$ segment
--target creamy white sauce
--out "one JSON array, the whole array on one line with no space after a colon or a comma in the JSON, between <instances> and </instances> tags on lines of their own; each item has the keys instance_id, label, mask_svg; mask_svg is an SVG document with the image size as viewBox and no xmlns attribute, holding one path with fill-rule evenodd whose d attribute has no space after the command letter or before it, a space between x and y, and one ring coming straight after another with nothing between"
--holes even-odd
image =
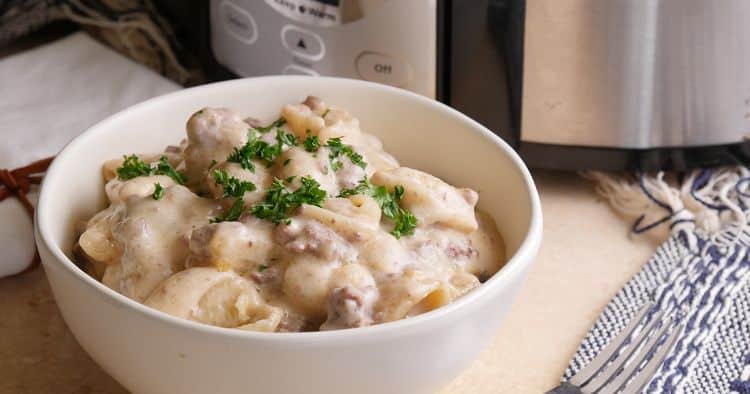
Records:
<instances>
[{"instance_id":1,"label":"creamy white sauce","mask_svg":"<svg viewBox=\"0 0 750 394\"><path fill-rule=\"evenodd\" d=\"M363 326L401 319L435 309L460 297L494 274L506 260L503 242L490 217L474 210L479 196L474 190L456 188L427 173L401 166L383 149L379 139L360 130L358 121L342 109L327 106L318 98L308 98L304 104L285 105L280 113L288 123L281 128L301 141L309 135L320 138L321 148L316 152L308 152L301 146L286 148L270 167L256 159L254 172L226 160L231 151L247 142L250 125L231 110L206 108L193 115L187 123L187 142L168 149L168 160L188 177L184 187L165 175L142 176L126 180L117 179L116 170L123 160L108 161L103 168L109 207L90 219L78 242L87 267L106 285L128 297L175 316L217 326L264 331L330 330ZM302 205L286 223L277 224L254 217L247 209L239 220L213 223L209 220L229 210L235 199L223 197L223 187L215 182L211 173L219 169L242 181L252 182L258 189L245 193L242 199L246 209L263 200L274 178L295 177L288 188L298 188L300 176L311 176L329 196L320 206ZM413 233L397 239L390 233L393 223L381 214L380 206L370 196L331 197L355 186L365 176L373 184L392 189L398 185L406 189L400 205L417 216L417 226ZM335 172L330 166L328 138L339 137L368 163L364 169L341 156L342 167ZM153 198L156 182L165 188L162 199ZM275 131L259 137L273 145ZM146 162L156 162L161 155L141 155Z\"/></svg>"}]
</instances>

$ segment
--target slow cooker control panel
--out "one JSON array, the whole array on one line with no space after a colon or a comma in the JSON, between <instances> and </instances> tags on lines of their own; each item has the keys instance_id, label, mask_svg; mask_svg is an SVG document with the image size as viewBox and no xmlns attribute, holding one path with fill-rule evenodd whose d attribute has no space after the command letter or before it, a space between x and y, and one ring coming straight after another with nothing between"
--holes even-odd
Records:
<instances>
[{"instance_id":1,"label":"slow cooker control panel","mask_svg":"<svg viewBox=\"0 0 750 394\"><path fill-rule=\"evenodd\" d=\"M383 0L211 0L211 43L217 61L240 76L253 76L279 74L318 75L357 78L403 88L434 98L436 75L437 6L435 0L405 1Z\"/></svg>"}]
</instances>

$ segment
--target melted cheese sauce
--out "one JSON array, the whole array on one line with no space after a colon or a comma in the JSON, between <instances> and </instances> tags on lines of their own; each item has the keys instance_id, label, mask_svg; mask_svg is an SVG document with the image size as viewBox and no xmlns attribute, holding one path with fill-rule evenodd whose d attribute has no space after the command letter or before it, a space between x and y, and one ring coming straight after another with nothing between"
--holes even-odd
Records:
<instances>
[{"instance_id":1,"label":"melted cheese sauce","mask_svg":"<svg viewBox=\"0 0 750 394\"><path fill-rule=\"evenodd\" d=\"M165 313L206 324L258 331L301 331L352 328L392 321L430 311L463 296L499 270L505 260L504 244L491 218L475 209L479 194L472 190L452 186L429 174L402 166L386 152L377 138L360 130L358 120L342 109L327 106L319 99L310 96L303 104L284 105L280 114L287 122L282 128L302 141L308 134L319 137L321 148L312 154L299 146L286 148L270 167L258 160L254 173L226 160L233 149L247 143L249 126L258 126L254 119L245 119L228 109L203 109L192 116L187 124L187 139L178 147L170 147L161 155L140 155L145 162L154 163L163 155L188 178L185 187L161 174L120 180L115 172L124 160L110 160L102 167L109 206L88 221L78 243L77 254L90 273L117 292ZM355 187L363 177L390 190L399 185L406 189L400 204L417 217L417 229L399 239L390 234L393 224L382 215L380 207L370 196L354 195L347 198L327 197L320 206L302 205L286 224L274 224L245 212L238 221L209 223L231 207L233 198L222 198L223 188L210 176L215 169L224 170L231 176L254 183L258 189L243 194L244 207L250 207L263 199L274 178L296 177L289 187L296 189L302 176L312 176L330 196L337 196L341 190ZM343 158L340 170L332 170L326 140L338 136L368 163L364 169ZM152 198L157 182L166 189L161 200ZM273 131L260 137L275 144Z\"/></svg>"}]
</instances>

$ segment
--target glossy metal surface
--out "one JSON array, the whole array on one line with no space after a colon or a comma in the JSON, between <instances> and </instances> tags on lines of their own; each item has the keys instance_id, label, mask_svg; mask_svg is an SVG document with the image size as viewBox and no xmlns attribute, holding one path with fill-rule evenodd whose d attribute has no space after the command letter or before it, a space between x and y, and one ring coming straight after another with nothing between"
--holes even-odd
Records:
<instances>
[{"instance_id":1,"label":"glossy metal surface","mask_svg":"<svg viewBox=\"0 0 750 394\"><path fill-rule=\"evenodd\" d=\"M598 0L528 0L526 4L523 96L521 137L523 141L550 144L640 149L660 147L684 147L738 143L749 130L748 116L750 103L750 23L750 2L743 0L650 0L628 1Z\"/></svg>"},{"instance_id":2,"label":"glossy metal surface","mask_svg":"<svg viewBox=\"0 0 750 394\"><path fill-rule=\"evenodd\" d=\"M658 312L648 318L648 322L644 325L644 319L654 304L649 301L641 308L622 331L605 346L593 360L570 379L545 394L582 394L587 393L614 394L618 392L633 394L640 392L644 385L650 381L682 333L682 324L672 328L673 317L662 320L663 312ZM610 359L616 354L614 360ZM661 341L666 334L666 339ZM641 329L635 330L643 325Z\"/></svg>"}]
</instances>

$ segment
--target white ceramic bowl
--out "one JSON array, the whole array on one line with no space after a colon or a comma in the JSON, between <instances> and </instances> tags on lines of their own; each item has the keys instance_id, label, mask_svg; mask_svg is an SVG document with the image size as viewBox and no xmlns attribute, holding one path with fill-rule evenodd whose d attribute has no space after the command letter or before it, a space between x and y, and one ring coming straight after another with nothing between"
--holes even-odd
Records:
<instances>
[{"instance_id":1,"label":"white ceramic bowl","mask_svg":"<svg viewBox=\"0 0 750 394\"><path fill-rule=\"evenodd\" d=\"M445 105L404 90L356 80L283 76L236 80L188 89L149 100L107 118L72 141L59 155L47 173L39 201L36 222L37 243L51 287L68 327L93 359L126 388L136 393L327 393L432 393L464 370L496 334L533 261L541 239L542 216L538 196L530 174L514 150L483 126ZM452 304L416 317L371 327L336 331L280 334L247 332L213 327L178 319L148 308L114 292L81 271L70 259L76 221L88 218L105 205L100 166L105 160L134 152L156 152L183 139L186 120L196 110L205 106L227 106L245 114L268 119L275 118L282 104L302 101L309 93L348 110L360 119L361 128L382 138L384 146L404 165L427 171L455 185L478 189L481 208L492 214L506 242L510 259L503 269L477 289Z\"/></svg>"}]
</instances>

